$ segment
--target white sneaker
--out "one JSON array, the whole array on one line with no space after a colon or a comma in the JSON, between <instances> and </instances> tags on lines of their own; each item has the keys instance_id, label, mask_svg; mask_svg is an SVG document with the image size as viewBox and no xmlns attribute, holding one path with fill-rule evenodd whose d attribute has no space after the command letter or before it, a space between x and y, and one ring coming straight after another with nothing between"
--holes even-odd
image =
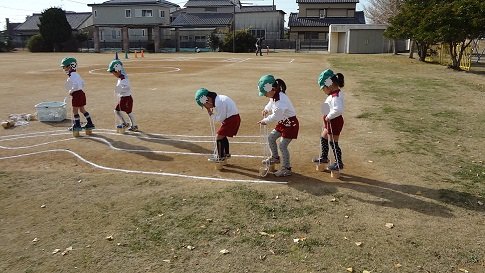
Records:
<instances>
[{"instance_id":1,"label":"white sneaker","mask_svg":"<svg viewBox=\"0 0 485 273\"><path fill-rule=\"evenodd\" d=\"M280 159L278 158L270 157L264 160L262 160L262 164L270 164L268 165L278 164L280 163Z\"/></svg>"},{"instance_id":2,"label":"white sneaker","mask_svg":"<svg viewBox=\"0 0 485 273\"><path fill-rule=\"evenodd\" d=\"M209 162L220 163L225 162L225 158L221 158L217 156L212 156L209 158L208 159Z\"/></svg>"},{"instance_id":3,"label":"white sneaker","mask_svg":"<svg viewBox=\"0 0 485 273\"><path fill-rule=\"evenodd\" d=\"M282 168L273 174L276 176L279 177L291 176L292 174L291 169L289 169L282 167L284 168Z\"/></svg>"}]
</instances>

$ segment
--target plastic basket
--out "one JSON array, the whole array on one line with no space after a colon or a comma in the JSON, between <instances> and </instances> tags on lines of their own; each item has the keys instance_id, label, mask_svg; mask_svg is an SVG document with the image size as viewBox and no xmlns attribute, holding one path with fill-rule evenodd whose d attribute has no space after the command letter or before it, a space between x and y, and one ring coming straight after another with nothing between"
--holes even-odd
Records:
<instances>
[{"instance_id":1,"label":"plastic basket","mask_svg":"<svg viewBox=\"0 0 485 273\"><path fill-rule=\"evenodd\" d=\"M42 102L36 105L35 104L35 108L37 113L37 118L39 121L58 122L62 121L66 119L67 111L65 102Z\"/></svg>"}]
</instances>

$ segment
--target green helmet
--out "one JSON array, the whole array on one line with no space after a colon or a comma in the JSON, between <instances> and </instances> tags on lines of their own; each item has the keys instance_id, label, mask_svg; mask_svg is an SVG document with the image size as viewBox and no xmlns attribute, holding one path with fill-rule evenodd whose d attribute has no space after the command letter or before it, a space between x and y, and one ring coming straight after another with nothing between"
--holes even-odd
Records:
<instances>
[{"instance_id":1,"label":"green helmet","mask_svg":"<svg viewBox=\"0 0 485 273\"><path fill-rule=\"evenodd\" d=\"M110 72L119 71L123 71L123 65L121 61L119 60L112 60L108 66L108 67L107 71Z\"/></svg>"},{"instance_id":2,"label":"green helmet","mask_svg":"<svg viewBox=\"0 0 485 273\"><path fill-rule=\"evenodd\" d=\"M327 69L320 74L317 82L320 87L320 89L331 86L333 83L332 79L331 78L335 75L333 71L329 69Z\"/></svg>"},{"instance_id":3,"label":"green helmet","mask_svg":"<svg viewBox=\"0 0 485 273\"><path fill-rule=\"evenodd\" d=\"M208 101L208 96L207 96L209 92L206 88L201 88L197 90L195 94L195 100L197 104L201 107Z\"/></svg>"},{"instance_id":4,"label":"green helmet","mask_svg":"<svg viewBox=\"0 0 485 273\"><path fill-rule=\"evenodd\" d=\"M267 92L271 91L273 87L273 85L276 81L273 75L265 75L261 77L258 83L259 95L260 96L265 96Z\"/></svg>"},{"instance_id":5,"label":"green helmet","mask_svg":"<svg viewBox=\"0 0 485 273\"><path fill-rule=\"evenodd\" d=\"M77 60L73 57L66 57L61 60L61 62L60 66L62 67L71 66L72 69L76 69L77 65Z\"/></svg>"}]
</instances>

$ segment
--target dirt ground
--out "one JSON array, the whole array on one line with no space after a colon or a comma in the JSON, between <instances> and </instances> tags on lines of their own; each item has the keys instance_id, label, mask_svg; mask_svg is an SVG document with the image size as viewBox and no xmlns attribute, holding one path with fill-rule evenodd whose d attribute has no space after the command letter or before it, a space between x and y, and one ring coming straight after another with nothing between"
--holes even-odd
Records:
<instances>
[{"instance_id":1,"label":"dirt ground","mask_svg":"<svg viewBox=\"0 0 485 273\"><path fill-rule=\"evenodd\" d=\"M445 203L440 198L444 189L455 192L452 185L422 179L428 167L412 165L413 158L400 157L398 166L371 153L374 144L368 137L377 130L385 143L387 129L373 127L365 120L356 118L369 99L358 95L359 82L349 76L346 86L346 120L341 142L345 165L341 179L334 179L327 173L317 172L310 160L319 153L320 102L323 97L316 84L317 75L330 65L326 54L277 53L260 57L249 54L204 53L200 54L145 54L145 58L122 59L134 89L134 110L140 129L138 133L116 134L113 110L115 101L113 91L116 79L105 70L115 54L72 54L78 59L79 71L86 84L87 108L97 128L92 136L75 138L66 129L70 124L70 109L64 123L31 121L28 125L0 131L0 272L328 272L387 272L485 272L485 255L484 208L476 203L484 197L465 193L461 195L472 202L471 206ZM34 54L18 52L0 55L0 117L5 120L9 114L35 113L34 105L47 101L63 101L66 96L63 86L66 76L58 64L66 54ZM260 127L256 124L267 99L257 96L257 81L262 74L272 74L285 80L300 123L300 135L290 146L294 176L282 178L271 177L261 178L258 174L262 153ZM229 96L237 103L242 119L239 135L230 140L232 159L224 171L217 171L206 159L213 149L208 115L194 103L194 92L201 87ZM218 221L228 238L197 239L197 235L185 235L198 242L193 251L186 249L190 242L170 242L169 238L180 238L166 230L159 242L147 235L135 235L147 225L138 219L150 219L144 212L151 212L155 218L175 214L179 209L181 215L200 216L204 227ZM252 210L229 223L231 216L226 206L233 207L235 215L259 204L277 207L285 204L289 209L279 217L293 227L294 232L278 232L272 244L280 240L289 250L279 252L268 242L247 243L239 237L244 232L262 236L260 232L278 224L274 215L262 224ZM306 233L318 238L310 252L308 248L292 249L293 239ZM178 227L190 224L189 217L181 219L175 222L165 222L163 227L179 231ZM253 199L230 195L233 191L256 195ZM154 244L142 247L132 243L146 241ZM219 200L199 211L207 200ZM224 255L218 252L227 248L231 253ZM65 255L60 254L70 246L74 247ZM395 135L390 131L387 142Z\"/></svg>"}]
</instances>

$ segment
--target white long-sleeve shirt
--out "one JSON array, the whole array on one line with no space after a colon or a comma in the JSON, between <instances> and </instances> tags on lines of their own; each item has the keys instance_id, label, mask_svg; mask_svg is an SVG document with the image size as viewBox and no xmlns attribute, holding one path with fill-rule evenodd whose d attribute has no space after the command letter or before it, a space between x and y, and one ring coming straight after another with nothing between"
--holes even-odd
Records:
<instances>
[{"instance_id":1,"label":"white long-sleeve shirt","mask_svg":"<svg viewBox=\"0 0 485 273\"><path fill-rule=\"evenodd\" d=\"M276 102L272 97L264 108L267 111L272 113L262 120L265 123L270 123L282 121L294 116L296 116L296 112L291 102L286 94L280 91L279 95L280 99Z\"/></svg>"},{"instance_id":2,"label":"white long-sleeve shirt","mask_svg":"<svg viewBox=\"0 0 485 273\"><path fill-rule=\"evenodd\" d=\"M65 83L65 88L67 92L71 95L74 91L83 90L84 88L84 82L80 75L76 72L71 72Z\"/></svg>"},{"instance_id":3,"label":"white long-sleeve shirt","mask_svg":"<svg viewBox=\"0 0 485 273\"><path fill-rule=\"evenodd\" d=\"M227 96L223 95L217 95L215 99L213 116L212 114L211 118L217 121L221 122L230 117L234 115L239 114L239 112L235 103L232 99Z\"/></svg>"},{"instance_id":4,"label":"white long-sleeve shirt","mask_svg":"<svg viewBox=\"0 0 485 273\"><path fill-rule=\"evenodd\" d=\"M326 99L322 108L322 114L326 115L329 120L333 119L343 114L344 110L344 95L341 89L338 93L330 94Z\"/></svg>"},{"instance_id":5,"label":"white long-sleeve shirt","mask_svg":"<svg viewBox=\"0 0 485 273\"><path fill-rule=\"evenodd\" d=\"M119 98L132 95L132 91L130 81L126 77L122 79L120 78L119 77L115 88L115 93Z\"/></svg>"}]
</instances>

